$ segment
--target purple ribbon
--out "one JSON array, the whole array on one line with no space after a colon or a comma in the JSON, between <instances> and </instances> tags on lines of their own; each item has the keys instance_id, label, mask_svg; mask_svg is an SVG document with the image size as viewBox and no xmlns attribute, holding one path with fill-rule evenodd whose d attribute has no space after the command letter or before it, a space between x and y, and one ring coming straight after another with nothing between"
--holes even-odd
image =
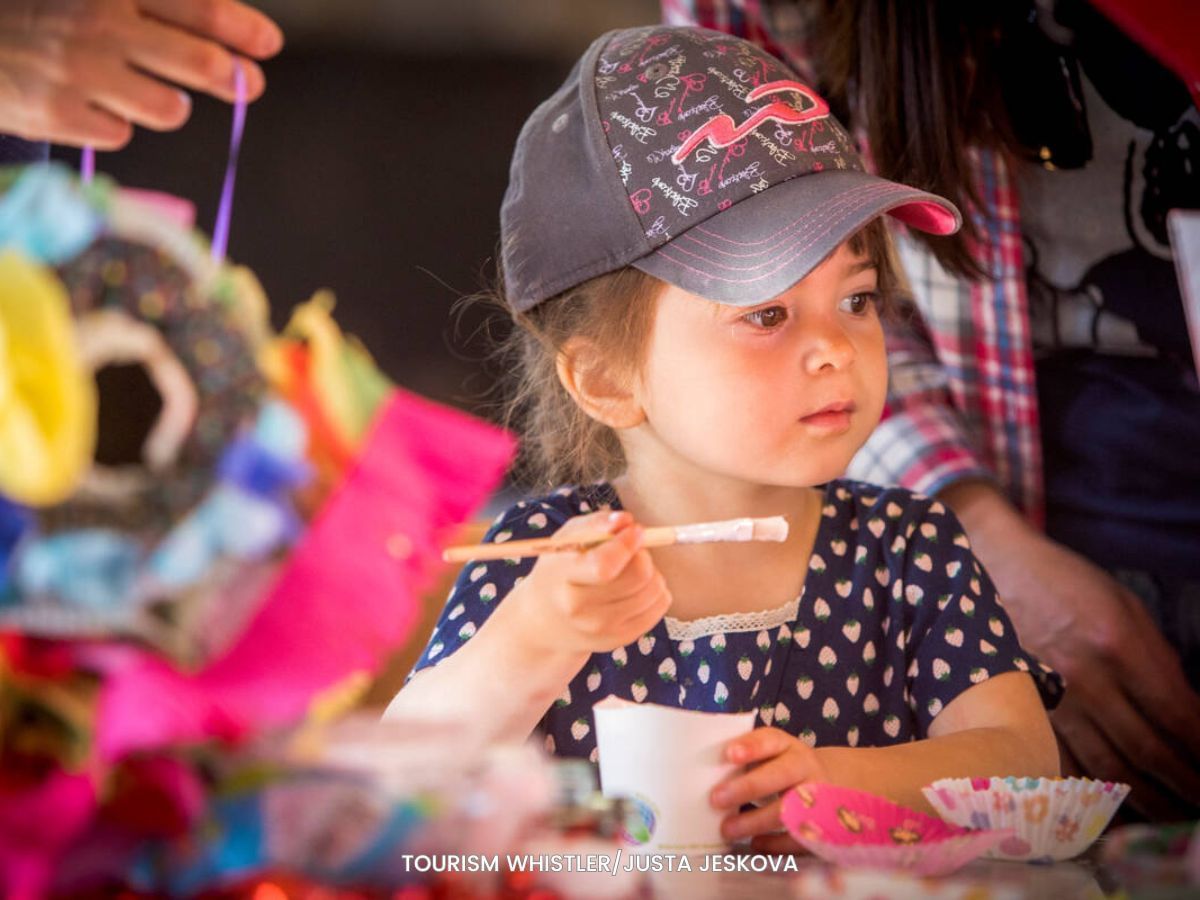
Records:
<instances>
[{"instance_id":1,"label":"purple ribbon","mask_svg":"<svg viewBox=\"0 0 1200 900\"><path fill-rule=\"evenodd\" d=\"M223 262L226 256L238 159L246 117L245 77L240 60L236 62L234 74L235 88L235 102L229 155L213 235L211 250L212 259L217 262ZM82 150L80 163L81 181L85 184L91 183L95 169L95 155L93 146L84 146Z\"/></svg>"},{"instance_id":2,"label":"purple ribbon","mask_svg":"<svg viewBox=\"0 0 1200 900\"><path fill-rule=\"evenodd\" d=\"M217 262L224 261L227 248L237 165L246 116L245 77L239 60L235 69L235 101L229 154L220 201L213 233L211 249L212 259Z\"/></svg>"}]
</instances>

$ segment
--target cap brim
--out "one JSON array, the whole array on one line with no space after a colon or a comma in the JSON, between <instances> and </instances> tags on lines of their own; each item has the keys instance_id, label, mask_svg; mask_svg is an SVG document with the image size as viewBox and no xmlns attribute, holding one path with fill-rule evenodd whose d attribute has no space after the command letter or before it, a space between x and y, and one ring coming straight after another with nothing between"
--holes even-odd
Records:
<instances>
[{"instance_id":1,"label":"cap brim","mask_svg":"<svg viewBox=\"0 0 1200 900\"><path fill-rule=\"evenodd\" d=\"M961 216L953 204L935 195L858 171L826 171L793 178L749 197L680 234L650 254L631 263L638 269L707 299L738 306L750 306L776 297L807 275L839 245L877 216L888 213L911 227L934 234L952 234L961 226Z\"/></svg>"}]
</instances>

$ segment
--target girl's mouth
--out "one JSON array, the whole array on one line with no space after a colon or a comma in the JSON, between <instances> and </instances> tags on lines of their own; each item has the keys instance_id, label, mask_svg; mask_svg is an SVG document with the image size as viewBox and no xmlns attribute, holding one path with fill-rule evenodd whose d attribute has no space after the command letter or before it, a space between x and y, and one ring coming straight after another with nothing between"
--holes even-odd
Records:
<instances>
[{"instance_id":1,"label":"girl's mouth","mask_svg":"<svg viewBox=\"0 0 1200 900\"><path fill-rule=\"evenodd\" d=\"M855 408L853 401L835 401L799 419L801 423L814 428L832 432L848 431Z\"/></svg>"}]
</instances>

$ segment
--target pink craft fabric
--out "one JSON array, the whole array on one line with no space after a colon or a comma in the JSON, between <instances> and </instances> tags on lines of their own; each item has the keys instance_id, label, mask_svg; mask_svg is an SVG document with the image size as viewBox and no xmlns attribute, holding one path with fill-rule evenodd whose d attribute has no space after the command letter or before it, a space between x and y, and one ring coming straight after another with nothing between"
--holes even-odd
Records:
<instances>
[{"instance_id":1,"label":"pink craft fabric","mask_svg":"<svg viewBox=\"0 0 1200 900\"><path fill-rule=\"evenodd\" d=\"M132 200L143 206L152 210L174 224L186 230L194 227L196 218L196 208L192 202L184 198L158 191L124 187L119 189L119 193L123 198Z\"/></svg>"},{"instance_id":2,"label":"pink craft fabric","mask_svg":"<svg viewBox=\"0 0 1200 900\"><path fill-rule=\"evenodd\" d=\"M499 482L516 448L510 434L461 413L396 389L378 414L360 457L304 534L260 608L226 654L196 674L188 674L149 654L132 651L108 671L100 706L97 741L102 758L112 761L130 752L212 738L235 740L246 734L285 726L300 720L316 695L356 673L373 674L405 639L416 620L420 594L430 586L440 564L439 553L455 526L467 519Z\"/></svg>"},{"instance_id":3,"label":"pink craft fabric","mask_svg":"<svg viewBox=\"0 0 1200 900\"><path fill-rule=\"evenodd\" d=\"M36 898L47 894L62 854L86 831L98 808L97 775L133 753L214 740L228 743L295 723L302 718L317 695L355 673L376 673L388 654L405 640L417 617L419 598L440 567L440 549L457 525L468 518L498 484L516 447L509 434L470 417L397 389L381 408L358 460L307 529L255 615L225 655L197 673L184 672L162 658L132 645L75 642L67 651L73 664L98 674L102 686L96 722L94 770L80 774L53 772L38 787L0 793L0 893L13 898ZM160 765L153 773L184 815L196 805L195 787Z\"/></svg>"},{"instance_id":4,"label":"pink craft fabric","mask_svg":"<svg viewBox=\"0 0 1200 900\"><path fill-rule=\"evenodd\" d=\"M96 783L89 774L58 771L49 774L37 787L18 791L0 790L0 892L10 900L25 900L47 894L54 875L57 856L84 832L95 810L97 799Z\"/></svg>"}]
</instances>

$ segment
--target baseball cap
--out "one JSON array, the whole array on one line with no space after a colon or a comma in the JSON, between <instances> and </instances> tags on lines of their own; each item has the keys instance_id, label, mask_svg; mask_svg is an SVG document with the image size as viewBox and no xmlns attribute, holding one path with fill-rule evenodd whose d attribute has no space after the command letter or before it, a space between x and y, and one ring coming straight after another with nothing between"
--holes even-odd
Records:
<instances>
[{"instance_id":1,"label":"baseball cap","mask_svg":"<svg viewBox=\"0 0 1200 900\"><path fill-rule=\"evenodd\" d=\"M517 139L501 213L501 265L510 307L520 313L586 280L630 265L708 299L740 306L758 304L783 292L808 274L836 247L877 216L887 212L910 227L936 234L952 234L962 223L958 210L944 198L866 173L846 129L831 115L827 103L785 64L745 40L702 28L654 26L609 32L592 43L561 87L532 113Z\"/></svg>"}]
</instances>

